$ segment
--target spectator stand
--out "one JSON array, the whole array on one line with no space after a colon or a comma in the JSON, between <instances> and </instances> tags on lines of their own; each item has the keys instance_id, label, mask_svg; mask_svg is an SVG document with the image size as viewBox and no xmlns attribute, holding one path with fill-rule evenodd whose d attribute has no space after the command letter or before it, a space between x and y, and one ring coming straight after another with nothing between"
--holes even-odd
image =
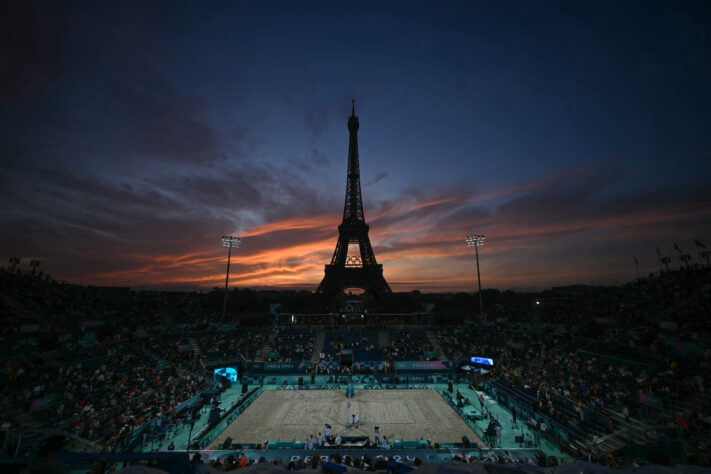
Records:
<instances>
[{"instance_id":1,"label":"spectator stand","mask_svg":"<svg viewBox=\"0 0 711 474\"><path fill-rule=\"evenodd\" d=\"M431 353L434 349L428 337L425 329L421 327L409 327L405 328L390 329L388 333L389 342L389 346L384 349L391 358L395 361L415 361L426 360L432 357L425 355L425 352Z\"/></svg>"},{"instance_id":2,"label":"spectator stand","mask_svg":"<svg viewBox=\"0 0 711 474\"><path fill-rule=\"evenodd\" d=\"M340 354L342 350L351 350L353 355L353 362L362 364L364 368L374 367L378 365L382 359L380 353L380 338L377 330L362 328L355 330L344 329L332 330L327 331L324 338L324 345L323 352L327 362L331 362Z\"/></svg>"}]
</instances>

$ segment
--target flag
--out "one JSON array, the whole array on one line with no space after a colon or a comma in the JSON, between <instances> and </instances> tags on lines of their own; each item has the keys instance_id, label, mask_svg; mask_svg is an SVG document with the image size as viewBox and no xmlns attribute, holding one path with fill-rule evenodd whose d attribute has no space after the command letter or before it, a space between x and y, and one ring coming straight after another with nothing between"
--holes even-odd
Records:
<instances>
[{"instance_id":1,"label":"flag","mask_svg":"<svg viewBox=\"0 0 711 474\"><path fill-rule=\"evenodd\" d=\"M661 253L658 247L656 247L656 250L658 257L661 257Z\"/></svg>"},{"instance_id":2,"label":"flag","mask_svg":"<svg viewBox=\"0 0 711 474\"><path fill-rule=\"evenodd\" d=\"M694 239L695 244L696 246L701 248L706 249L705 245L698 240L696 239Z\"/></svg>"},{"instance_id":3,"label":"flag","mask_svg":"<svg viewBox=\"0 0 711 474\"><path fill-rule=\"evenodd\" d=\"M635 264L636 265L638 265L638 260L636 256L633 256Z\"/></svg>"},{"instance_id":4,"label":"flag","mask_svg":"<svg viewBox=\"0 0 711 474\"><path fill-rule=\"evenodd\" d=\"M675 242L674 245L674 247L681 255L682 251Z\"/></svg>"}]
</instances>

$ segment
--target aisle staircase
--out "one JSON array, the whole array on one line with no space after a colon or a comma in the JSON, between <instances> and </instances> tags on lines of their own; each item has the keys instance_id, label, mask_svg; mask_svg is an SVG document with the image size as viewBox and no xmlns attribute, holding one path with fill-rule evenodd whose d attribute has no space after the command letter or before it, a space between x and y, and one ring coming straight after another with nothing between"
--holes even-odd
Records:
<instances>
[{"instance_id":1,"label":"aisle staircase","mask_svg":"<svg viewBox=\"0 0 711 474\"><path fill-rule=\"evenodd\" d=\"M195 358L199 358L200 362L204 369L205 364L199 346L197 339L194 337L189 337L188 340L193 349L194 355Z\"/></svg>"},{"instance_id":2,"label":"aisle staircase","mask_svg":"<svg viewBox=\"0 0 711 474\"><path fill-rule=\"evenodd\" d=\"M439 361L446 361L447 359L443 352L439 339L435 333L431 330L427 330L426 333L427 337L433 348L437 352Z\"/></svg>"},{"instance_id":3,"label":"aisle staircase","mask_svg":"<svg viewBox=\"0 0 711 474\"><path fill-rule=\"evenodd\" d=\"M379 332L379 342L380 348L383 348L389 345L390 342L388 334L388 331L382 330L380 331Z\"/></svg>"},{"instance_id":4,"label":"aisle staircase","mask_svg":"<svg viewBox=\"0 0 711 474\"><path fill-rule=\"evenodd\" d=\"M2 452L8 454L13 454L17 456L30 455L35 453L42 440L52 435L60 435L65 437L65 449L68 451L82 453L97 453L102 451L101 440L94 442L58 428L54 429L46 427L46 424L33 419L26 414L19 417L18 422L18 427L13 427L5 432L2 448Z\"/></svg>"},{"instance_id":5,"label":"aisle staircase","mask_svg":"<svg viewBox=\"0 0 711 474\"><path fill-rule=\"evenodd\" d=\"M597 457L603 457L608 453L615 453L617 452L629 444L627 437L628 431L627 427L601 437L592 434L586 436L584 440L573 440L573 445L581 451L579 452L586 453L589 448Z\"/></svg>"},{"instance_id":6,"label":"aisle staircase","mask_svg":"<svg viewBox=\"0 0 711 474\"><path fill-rule=\"evenodd\" d=\"M325 335L325 329L321 328L317 330L315 337L314 346L310 362L313 364L317 364L320 358L319 355L323 351L324 347Z\"/></svg>"},{"instance_id":7,"label":"aisle staircase","mask_svg":"<svg viewBox=\"0 0 711 474\"><path fill-rule=\"evenodd\" d=\"M670 430L674 431L674 427L656 425L654 421L631 418L628 420L619 412L609 408L600 408L603 414L610 417L616 427L613 433L600 435L588 434L582 439L571 439L570 446L582 453L587 453L590 449L597 457L603 457L608 453L620 453L624 450L636 446L653 446L657 444L665 445L669 443ZM683 462L685 455L683 443L678 443L681 439L680 432L672 433L672 443L678 446L676 453L669 453L674 462Z\"/></svg>"},{"instance_id":8,"label":"aisle staircase","mask_svg":"<svg viewBox=\"0 0 711 474\"><path fill-rule=\"evenodd\" d=\"M158 364L164 360L159 356L153 352L149 350L144 347L143 349L143 353L147 356L153 366L157 368ZM166 363L167 365L167 360Z\"/></svg>"},{"instance_id":9,"label":"aisle staircase","mask_svg":"<svg viewBox=\"0 0 711 474\"><path fill-rule=\"evenodd\" d=\"M273 351L276 344L275 339L278 331L272 330L267 338L264 343L261 349L261 355L262 353L261 360L259 357L255 357L255 361L261 362L265 360L268 353Z\"/></svg>"}]
</instances>

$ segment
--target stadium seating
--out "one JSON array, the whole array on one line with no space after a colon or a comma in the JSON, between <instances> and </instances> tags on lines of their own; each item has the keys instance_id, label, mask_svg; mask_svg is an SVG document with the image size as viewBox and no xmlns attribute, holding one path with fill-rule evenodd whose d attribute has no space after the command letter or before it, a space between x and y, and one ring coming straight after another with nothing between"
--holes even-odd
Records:
<instances>
[{"instance_id":1,"label":"stadium seating","mask_svg":"<svg viewBox=\"0 0 711 474\"><path fill-rule=\"evenodd\" d=\"M98 444L102 450L125 451L143 430L153 430L156 435L185 420L172 410L211 386L211 375L202 365L244 356L246 362L256 359L269 340L281 361L309 361L316 351L327 356L316 363L319 374L340 374L339 355L342 349L352 350L355 364L379 367L373 385L381 388L391 384L379 369L395 361L416 361L431 357L434 350L426 332L436 333L440 351L454 361L466 363L469 355L490 356L495 362L481 387L503 406L516 406L521 420L531 417L551 428L548 436L555 442L591 446L593 437L603 440L621 432L633 432L634 422L681 433L673 441L703 448L696 456L703 460L705 434L711 429L711 405L708 398L711 330L708 318L710 269L660 273L620 287L571 287L551 289L536 296L544 303L536 309L515 301L500 303L487 323L465 321L427 326L396 326L385 329L375 324L324 329L310 326L258 327L225 326L216 322L220 316L198 295L80 287L1 270L0 277L7 325L1 328L0 358L7 383L0 387L0 406L12 427L38 426L62 431ZM324 347L314 347L318 332L323 331ZM395 440L392 445L405 448L409 442ZM158 417L164 422L160 431L153 427ZM387 347L380 347L381 334L388 340ZM641 437L651 432L640 427Z\"/></svg>"}]
</instances>

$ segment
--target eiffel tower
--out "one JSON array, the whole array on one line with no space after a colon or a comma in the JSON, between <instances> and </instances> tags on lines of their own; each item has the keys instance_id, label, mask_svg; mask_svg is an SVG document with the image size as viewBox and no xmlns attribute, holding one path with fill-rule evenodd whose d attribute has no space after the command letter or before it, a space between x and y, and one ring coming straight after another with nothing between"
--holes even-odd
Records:
<instances>
[{"instance_id":1,"label":"eiffel tower","mask_svg":"<svg viewBox=\"0 0 711 474\"><path fill-rule=\"evenodd\" d=\"M368 235L369 227L365 221L361 193L358 149L357 134L359 127L359 122L355 113L353 100L352 115L348 118L349 141L347 183L342 224L338 226L339 236L331 263L325 266L325 275L315 293L323 295L328 302L333 301L334 297L346 288L358 288L368 291L378 299L382 301L384 295L392 293L390 288L383 275L382 265L377 263ZM360 255L349 255L349 247L357 249Z\"/></svg>"}]
</instances>

